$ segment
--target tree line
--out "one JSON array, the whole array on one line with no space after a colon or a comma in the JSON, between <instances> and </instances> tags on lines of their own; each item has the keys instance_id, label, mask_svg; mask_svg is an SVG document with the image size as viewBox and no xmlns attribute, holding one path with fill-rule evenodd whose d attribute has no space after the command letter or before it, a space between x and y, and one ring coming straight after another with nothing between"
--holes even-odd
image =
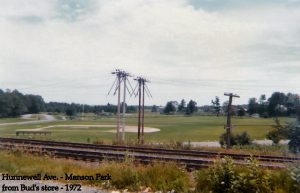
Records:
<instances>
[{"instance_id":1,"label":"tree line","mask_svg":"<svg viewBox=\"0 0 300 193\"><path fill-rule=\"evenodd\" d=\"M16 90L8 90L4 91L0 89L0 117L15 117L24 114L29 113L33 114L41 112L64 113L71 116L81 112L98 114L105 113L116 113L116 105L111 104L101 105L85 105L74 103L50 102L46 103L42 97L38 95L26 94L25 95ZM246 105L232 105L231 114L240 116L244 116L247 112L249 115L258 114L262 117L289 116L300 114L300 99L298 94L277 92L275 92L267 99L266 95L262 94L259 99L252 97ZM195 113L200 109L204 112L208 112L215 113L218 117L221 113L226 114L228 102L226 100L221 107L219 96L211 101L211 105L201 106L203 107L197 107L197 103L193 100L191 100L187 103L183 98L179 103L176 101L168 101L165 106L162 112L166 114L171 114L180 113L189 115ZM125 103L126 109L126 113L132 113L137 112L137 106L128 106ZM159 111L158 106L154 105L151 110L154 112Z\"/></svg>"},{"instance_id":2,"label":"tree line","mask_svg":"<svg viewBox=\"0 0 300 193\"><path fill-rule=\"evenodd\" d=\"M45 110L45 103L42 97L38 95L34 95L28 94L30 95L24 95L16 90L11 91L9 90L4 91L0 89L0 117L14 117L27 113L34 113L32 114L38 113Z\"/></svg>"},{"instance_id":3,"label":"tree line","mask_svg":"<svg viewBox=\"0 0 300 193\"><path fill-rule=\"evenodd\" d=\"M250 115L256 113L263 117L266 116L274 117L275 116L289 116L298 114L300 109L300 99L298 94L288 93L287 94L280 92L274 92L267 100L266 95L262 94L259 98L259 99L255 98L251 98L249 99L248 108L248 112Z\"/></svg>"},{"instance_id":4,"label":"tree line","mask_svg":"<svg viewBox=\"0 0 300 193\"><path fill-rule=\"evenodd\" d=\"M19 116L23 114L34 114L42 112L57 113L64 113L69 116L72 116L82 112L87 113L93 113L97 114L106 113L115 113L117 108L116 109L116 105L111 104L101 105L90 105L73 103L51 102L46 103L42 97L38 95L26 94L25 95L21 93L17 90L12 90L14 91L8 90L4 91L0 89L0 117L15 117ZM136 112L137 108L134 106L128 106L125 103L127 113L131 113Z\"/></svg>"},{"instance_id":5,"label":"tree line","mask_svg":"<svg viewBox=\"0 0 300 193\"><path fill-rule=\"evenodd\" d=\"M168 114L175 114L176 112L183 113L189 115L193 114L194 113L198 110L197 105L197 104L194 100L190 100L186 105L186 102L183 98L179 104L177 101L168 101L166 104L165 108L163 109L163 113Z\"/></svg>"}]
</instances>

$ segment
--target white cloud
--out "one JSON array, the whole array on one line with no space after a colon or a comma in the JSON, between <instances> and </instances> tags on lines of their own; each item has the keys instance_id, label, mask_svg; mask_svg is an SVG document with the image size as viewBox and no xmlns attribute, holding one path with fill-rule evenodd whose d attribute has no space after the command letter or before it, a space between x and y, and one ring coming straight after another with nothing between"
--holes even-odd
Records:
<instances>
[{"instance_id":1,"label":"white cloud","mask_svg":"<svg viewBox=\"0 0 300 193\"><path fill-rule=\"evenodd\" d=\"M22 91L31 92L43 95L46 100L73 101L97 104L115 101L113 97L105 97L113 79L109 72L117 68L122 68L138 75L149 77L153 82L149 85L153 91L154 98L149 100L149 104L154 103L163 104L170 99L192 98L200 104L208 103L216 95L222 95L223 91L234 91L243 95L241 102L246 102L248 98L265 92L269 94L275 89L286 91L291 81L295 79L287 69L297 67L299 63L299 50L300 40L298 34L300 27L299 9L295 7L265 6L242 10L238 9L225 12L211 12L200 9L195 9L184 0L151 0L147 1L137 0L91 1L86 4L77 5L75 0L68 6L68 10L64 9L66 1L33 1L25 4L20 1L3 1L0 10L0 59L1 63L0 80L3 88L18 88ZM27 18L34 15L43 19L39 22L24 20L20 21L12 18ZM291 86L293 92L299 92L300 88ZM130 103L136 103L133 98ZM294 52L288 51L289 47Z\"/></svg>"}]
</instances>

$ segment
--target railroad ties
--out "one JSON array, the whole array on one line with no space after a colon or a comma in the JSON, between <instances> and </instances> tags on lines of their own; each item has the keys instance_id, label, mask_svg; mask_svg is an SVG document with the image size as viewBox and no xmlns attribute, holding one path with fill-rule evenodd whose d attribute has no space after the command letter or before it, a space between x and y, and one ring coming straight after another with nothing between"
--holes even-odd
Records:
<instances>
[{"instance_id":1,"label":"railroad ties","mask_svg":"<svg viewBox=\"0 0 300 193\"><path fill-rule=\"evenodd\" d=\"M28 152L37 153L48 154L55 157L75 159L92 161L107 160L123 161L127 159L130 159L138 163L148 164L154 162L175 162L185 167L190 170L195 169L203 168L213 164L215 159L226 157L231 157L236 164L246 164L245 159L251 158L251 155L244 154L238 154L218 152L187 150L177 150L157 148L153 148L129 146L101 145L66 142L46 141L38 140L7 138L0 138L0 149L10 149L21 148ZM277 156L259 155L252 155L256 159L260 162L260 166L272 169L277 169L286 167L287 164L300 163L300 158L298 157Z\"/></svg>"}]
</instances>

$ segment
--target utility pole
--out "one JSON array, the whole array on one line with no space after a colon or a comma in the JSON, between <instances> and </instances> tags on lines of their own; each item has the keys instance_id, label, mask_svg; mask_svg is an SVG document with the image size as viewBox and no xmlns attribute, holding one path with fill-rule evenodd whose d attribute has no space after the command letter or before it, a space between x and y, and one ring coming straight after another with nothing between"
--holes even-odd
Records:
<instances>
[{"instance_id":1,"label":"utility pole","mask_svg":"<svg viewBox=\"0 0 300 193\"><path fill-rule=\"evenodd\" d=\"M117 91L118 92L117 97L118 95L117 101L117 105L116 122L116 143L119 144L120 142L120 135L119 137L120 129L120 101L121 87L122 71L118 69L111 73L116 75L116 78L108 94L109 95L112 90L112 89L115 85L115 89L113 95L115 95Z\"/></svg>"},{"instance_id":2,"label":"utility pole","mask_svg":"<svg viewBox=\"0 0 300 193\"><path fill-rule=\"evenodd\" d=\"M134 79L138 81L138 90L139 100L138 115L138 144L140 144L141 140L140 142L141 138L140 140L141 136L141 84L142 86L141 78L136 78L138 79Z\"/></svg>"},{"instance_id":3,"label":"utility pole","mask_svg":"<svg viewBox=\"0 0 300 193\"><path fill-rule=\"evenodd\" d=\"M145 96L145 92L149 97L153 97L152 96L146 84L146 82L150 82L144 78L140 77L138 77L135 79L138 83L137 88L138 86L138 91L136 95L137 96L138 94L139 98L138 116L138 143L140 144L144 144L144 108Z\"/></svg>"},{"instance_id":4,"label":"utility pole","mask_svg":"<svg viewBox=\"0 0 300 193\"><path fill-rule=\"evenodd\" d=\"M122 125L122 141L124 144L125 138L125 130L126 124L125 120L127 119L125 119L126 113L126 90L128 90L129 94L131 94L126 84L128 80L127 77L132 75L130 75L130 74L124 71L123 71L122 75L123 79L123 97L122 116L123 120Z\"/></svg>"},{"instance_id":5,"label":"utility pole","mask_svg":"<svg viewBox=\"0 0 300 193\"><path fill-rule=\"evenodd\" d=\"M111 73L116 75L116 78L108 94L109 95L112 90L113 87L115 86L114 96L118 91L117 107L116 124L117 128L116 129L116 141L119 145L122 139L122 143L124 142L125 138L125 121L126 105L125 107L126 101L126 91L127 91L131 94L126 84L128 82L130 86L132 86L131 85L127 78L127 77L131 75L127 72L118 69ZM121 98L121 91L122 81L123 83L123 102L122 111L123 109L122 118L123 118L122 125L122 135L120 135L121 121L121 106L120 102ZM132 87L131 88L133 91Z\"/></svg>"},{"instance_id":6,"label":"utility pole","mask_svg":"<svg viewBox=\"0 0 300 193\"><path fill-rule=\"evenodd\" d=\"M81 114L82 118L80 119L84 120L84 104L82 104L82 116Z\"/></svg>"},{"instance_id":7,"label":"utility pole","mask_svg":"<svg viewBox=\"0 0 300 193\"><path fill-rule=\"evenodd\" d=\"M231 146L230 140L231 132L232 125L231 124L231 113L232 101L233 97L238 98L239 98L241 97L237 95L232 93L224 93L225 96L229 96L229 101L227 111L228 111L227 113L227 117L226 132L227 144L227 148L228 150Z\"/></svg>"},{"instance_id":8,"label":"utility pole","mask_svg":"<svg viewBox=\"0 0 300 193\"><path fill-rule=\"evenodd\" d=\"M145 95L145 81L144 79L142 86L143 87L142 96L143 97L142 100L142 132L141 139L141 143L144 144L144 109Z\"/></svg>"}]
</instances>

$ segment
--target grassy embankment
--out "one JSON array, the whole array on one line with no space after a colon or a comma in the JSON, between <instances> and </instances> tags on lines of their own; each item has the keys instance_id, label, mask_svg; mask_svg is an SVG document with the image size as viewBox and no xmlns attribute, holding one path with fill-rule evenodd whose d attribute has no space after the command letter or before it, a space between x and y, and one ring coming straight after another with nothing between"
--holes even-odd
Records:
<instances>
[{"instance_id":1,"label":"grassy embankment","mask_svg":"<svg viewBox=\"0 0 300 193\"><path fill-rule=\"evenodd\" d=\"M128 189L135 192L143 190L149 187L154 191L161 191L166 192L173 189L177 192L203 193L213 191L214 193L221 192L226 189L227 192L239 192L239 189L247 190L247 192L282 193L297 193L300 189L300 183L292 179L290 171L286 170L272 171L261 169L255 163L247 167L240 168L229 163L220 162L208 169L204 169L189 173L175 164L170 163L166 164L157 164L144 166L134 164L129 160L122 163L110 162L107 161L100 164L89 164L82 162L59 159L52 159L48 157L28 155L19 151L12 152L0 151L0 173L8 173L12 175L32 175L40 173L42 174L55 175L59 178L64 176L66 173L76 175L94 175L99 172L103 175L110 174L112 179L109 181L76 181L76 183L86 184L100 187L104 189ZM232 191L227 190L234 184Z\"/></svg>"}]
</instances>

